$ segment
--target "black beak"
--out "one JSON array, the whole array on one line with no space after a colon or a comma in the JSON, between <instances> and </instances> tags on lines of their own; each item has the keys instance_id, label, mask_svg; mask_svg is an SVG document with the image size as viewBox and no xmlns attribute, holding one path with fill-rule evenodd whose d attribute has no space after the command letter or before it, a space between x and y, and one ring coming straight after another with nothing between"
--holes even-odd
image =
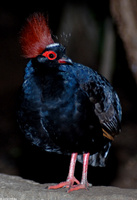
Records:
<instances>
[{"instance_id":1,"label":"black beak","mask_svg":"<svg viewBox=\"0 0 137 200\"><path fill-rule=\"evenodd\" d=\"M73 63L71 59L66 57L62 57L62 58L58 60L59 65L60 64L63 64L72 65Z\"/></svg>"}]
</instances>

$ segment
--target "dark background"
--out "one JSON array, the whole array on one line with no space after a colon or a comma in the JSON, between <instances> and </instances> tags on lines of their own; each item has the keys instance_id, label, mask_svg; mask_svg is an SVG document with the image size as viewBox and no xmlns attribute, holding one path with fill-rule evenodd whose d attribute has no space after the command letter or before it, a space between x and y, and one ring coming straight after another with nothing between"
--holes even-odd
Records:
<instances>
[{"instance_id":1,"label":"dark background","mask_svg":"<svg viewBox=\"0 0 137 200\"><path fill-rule=\"evenodd\" d=\"M28 142L20 131L16 119L16 102L18 90L23 81L24 69L26 65L27 61L22 57L19 42L19 32L27 17L34 12L41 11L48 17L50 27L54 38L59 37L56 41L62 43L67 47L69 56L75 61L89 66L97 70L105 75L104 63L109 66L110 72L107 76L119 95L123 109L122 132L114 141L111 149L106 168L94 168L89 166L88 180L95 185L111 185L130 188L137 188L137 173L136 169L137 163L137 117L136 113L137 109L136 105L137 99L137 88L133 77L129 69L123 44L120 38L115 24L111 16L109 1L100 1L95 1L41 1L30 4L24 1L13 3L7 3L0 6L0 173L16 175L42 183L54 182L59 182L65 180L67 176L70 158L69 156L58 155L45 152L32 145ZM76 176L79 180L81 176L82 165L77 162L76 171Z\"/></svg>"}]
</instances>

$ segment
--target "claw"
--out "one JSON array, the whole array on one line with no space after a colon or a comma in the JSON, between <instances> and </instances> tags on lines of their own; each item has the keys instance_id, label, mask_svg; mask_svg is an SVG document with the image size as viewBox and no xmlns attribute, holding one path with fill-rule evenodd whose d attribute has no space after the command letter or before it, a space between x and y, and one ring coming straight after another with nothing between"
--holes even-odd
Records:
<instances>
[{"instance_id":1,"label":"claw","mask_svg":"<svg viewBox=\"0 0 137 200\"><path fill-rule=\"evenodd\" d=\"M74 185L72 187L71 186L67 192L69 192L67 193L81 189L89 190L89 187L93 187L91 186L93 185L87 182L83 183L81 182L80 184Z\"/></svg>"},{"instance_id":2,"label":"claw","mask_svg":"<svg viewBox=\"0 0 137 200\"><path fill-rule=\"evenodd\" d=\"M58 184L53 186L49 186L48 189L58 189L64 187L68 188L72 188L74 185L74 183L79 184L81 183L74 177L70 177L72 178L66 178L68 179L64 182L62 182Z\"/></svg>"},{"instance_id":3,"label":"claw","mask_svg":"<svg viewBox=\"0 0 137 200\"><path fill-rule=\"evenodd\" d=\"M81 189L85 189L88 190L88 186L84 184L80 184L78 185L73 185L73 187L69 188L68 192L67 190L68 193L74 191Z\"/></svg>"}]
</instances>

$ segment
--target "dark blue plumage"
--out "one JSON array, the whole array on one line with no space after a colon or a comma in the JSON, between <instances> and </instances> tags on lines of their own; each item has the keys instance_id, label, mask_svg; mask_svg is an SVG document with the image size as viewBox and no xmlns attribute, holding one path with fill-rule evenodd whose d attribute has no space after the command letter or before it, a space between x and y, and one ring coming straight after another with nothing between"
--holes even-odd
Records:
<instances>
[{"instance_id":1,"label":"dark blue plumage","mask_svg":"<svg viewBox=\"0 0 137 200\"><path fill-rule=\"evenodd\" d=\"M22 86L22 90L20 98L20 102L18 110L18 120L22 130L24 131L26 135L32 142L34 144L43 148L48 151L63 153L68 153L77 152L81 154L84 152L89 152L93 154L97 152L102 152L105 146L110 142L103 134L102 128L106 130L112 136L118 133L120 128L121 114L121 108L118 96L108 81L94 70L80 64L74 63L69 60L67 64L61 64L57 63L58 60L66 57L65 52L65 48L58 44L53 44L46 47L45 51L51 50L57 53L58 57L56 61L48 61L45 57L41 55L29 61L25 70L24 82Z\"/></svg>"},{"instance_id":2,"label":"dark blue plumage","mask_svg":"<svg viewBox=\"0 0 137 200\"><path fill-rule=\"evenodd\" d=\"M89 185L87 181L87 172L88 164L95 166L105 166L105 161L109 151L114 136L119 133L122 113L119 99L117 94L107 80L92 69L83 65L74 62L66 56L65 49L63 46L57 43L53 43L49 31L46 27L47 37L44 36L45 32L43 26L45 26L44 17L37 13L32 19L28 20L28 25L24 32L28 39L22 39L23 47L26 58L32 56L32 58L28 63L25 70L24 81L22 85L18 102L18 109L17 113L18 117L18 121L21 129L32 143L42 148L47 151L68 154L72 154L69 172L67 180L55 186L50 186L49 189L56 189L62 187L69 187L69 192L78 189L87 188ZM83 170L81 184L74 176L74 172L76 159L83 163ZM28 37L28 32L30 26L32 37ZM75 181L78 185L77 186L73 185ZM45 50L42 48L46 44ZM39 37L43 37L43 39L39 39ZM41 46L43 51L41 53ZM35 31L36 28L37 34Z\"/></svg>"}]
</instances>

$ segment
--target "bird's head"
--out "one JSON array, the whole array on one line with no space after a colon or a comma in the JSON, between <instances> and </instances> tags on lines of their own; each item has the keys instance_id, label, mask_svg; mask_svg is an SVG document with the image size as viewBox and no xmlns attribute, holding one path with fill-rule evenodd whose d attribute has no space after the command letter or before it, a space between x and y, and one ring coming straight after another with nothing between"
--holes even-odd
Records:
<instances>
[{"instance_id":1,"label":"bird's head","mask_svg":"<svg viewBox=\"0 0 137 200\"><path fill-rule=\"evenodd\" d=\"M26 23L24 27L22 28L20 36L20 41L24 57L33 59L31 60L35 67L39 67L38 66L51 68L56 67L62 64L72 64L72 60L68 58L65 53L65 47L58 43L54 43L54 42L51 36L50 30L47 24L45 17L40 13L34 13L33 15L28 18Z\"/></svg>"},{"instance_id":2,"label":"bird's head","mask_svg":"<svg viewBox=\"0 0 137 200\"><path fill-rule=\"evenodd\" d=\"M32 59L32 61L33 65L46 68L56 68L60 65L64 64L69 65L73 64L72 63L71 59L66 56L65 47L58 43L54 43L49 45L48 45L44 51L39 55L35 58Z\"/></svg>"}]
</instances>

